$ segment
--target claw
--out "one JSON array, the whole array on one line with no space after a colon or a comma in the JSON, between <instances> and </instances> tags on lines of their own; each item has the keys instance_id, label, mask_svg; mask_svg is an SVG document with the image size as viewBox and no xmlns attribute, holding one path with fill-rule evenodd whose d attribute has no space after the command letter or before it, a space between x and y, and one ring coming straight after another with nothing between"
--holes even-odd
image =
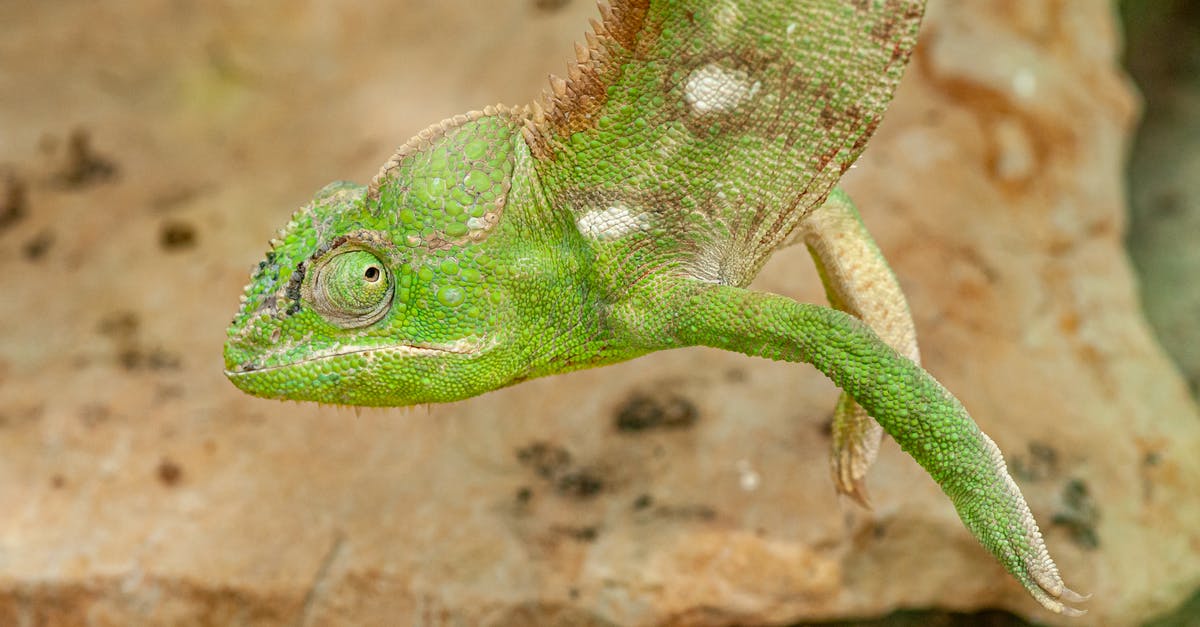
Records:
<instances>
[{"instance_id":1,"label":"claw","mask_svg":"<svg viewBox=\"0 0 1200 627\"><path fill-rule=\"evenodd\" d=\"M831 460L831 468L836 491L847 496L866 509L870 510L871 506L865 483L865 477L877 454L882 429L866 413L862 408L857 406L849 395L843 394L835 411L833 430L834 445Z\"/></svg>"},{"instance_id":2,"label":"claw","mask_svg":"<svg viewBox=\"0 0 1200 627\"><path fill-rule=\"evenodd\" d=\"M865 484L865 480L861 478L851 480L849 487L837 482L837 488L838 492L850 498L860 506L869 511L873 509Z\"/></svg>"},{"instance_id":3,"label":"claw","mask_svg":"<svg viewBox=\"0 0 1200 627\"><path fill-rule=\"evenodd\" d=\"M835 489L840 494L847 496L862 507L868 510L872 509L865 481L865 473L855 473L854 453L849 449L843 449L836 452L831 458L831 472Z\"/></svg>"},{"instance_id":4,"label":"claw","mask_svg":"<svg viewBox=\"0 0 1200 627\"><path fill-rule=\"evenodd\" d=\"M1092 594L1082 595L1060 584L1058 593L1053 593L1047 590L1041 589L1031 590L1035 599L1044 607L1053 612L1070 617L1078 617L1086 614L1087 610L1075 608L1065 604L1068 603L1078 603L1086 601L1091 598Z\"/></svg>"},{"instance_id":5,"label":"claw","mask_svg":"<svg viewBox=\"0 0 1200 627\"><path fill-rule=\"evenodd\" d=\"M1085 602L1091 599L1092 594L1081 594L1064 587L1060 596L1064 601L1071 603L1078 603Z\"/></svg>"}]
</instances>

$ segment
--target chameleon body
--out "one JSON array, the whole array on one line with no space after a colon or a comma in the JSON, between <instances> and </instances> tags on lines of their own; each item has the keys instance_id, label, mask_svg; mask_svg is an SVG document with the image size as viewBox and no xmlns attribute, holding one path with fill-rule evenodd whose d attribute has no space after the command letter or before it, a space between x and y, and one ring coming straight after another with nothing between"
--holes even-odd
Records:
<instances>
[{"instance_id":1,"label":"chameleon body","mask_svg":"<svg viewBox=\"0 0 1200 627\"><path fill-rule=\"evenodd\" d=\"M225 345L225 373L243 391L265 397L353 405L396 406L457 400L537 377L619 362L659 350L702 344L773 359L812 363L845 391L835 410L833 470L837 489L865 503L862 481L884 429L937 480L974 536L1049 610L1070 615L1082 597L1065 587L999 451L954 397L920 366L911 317L898 285L837 181L858 157L878 123L911 54L924 7L920 0L628 0L602 8L565 79L553 78L542 99L527 107L490 107L435 124L402 146L368 186L331 183L292 218L252 277ZM745 289L772 251L803 241L819 268L832 308Z\"/></svg>"}]
</instances>

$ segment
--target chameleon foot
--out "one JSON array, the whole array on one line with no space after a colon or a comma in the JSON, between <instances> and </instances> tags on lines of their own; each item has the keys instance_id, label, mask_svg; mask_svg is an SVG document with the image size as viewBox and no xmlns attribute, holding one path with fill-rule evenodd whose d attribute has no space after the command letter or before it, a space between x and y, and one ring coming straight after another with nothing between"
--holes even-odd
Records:
<instances>
[{"instance_id":1,"label":"chameleon foot","mask_svg":"<svg viewBox=\"0 0 1200 627\"><path fill-rule=\"evenodd\" d=\"M865 475L874 462L877 455L883 429L847 394L843 393L839 399L832 426L833 448L831 459L831 469L836 490L852 499L867 510L871 507L865 483Z\"/></svg>"}]
</instances>

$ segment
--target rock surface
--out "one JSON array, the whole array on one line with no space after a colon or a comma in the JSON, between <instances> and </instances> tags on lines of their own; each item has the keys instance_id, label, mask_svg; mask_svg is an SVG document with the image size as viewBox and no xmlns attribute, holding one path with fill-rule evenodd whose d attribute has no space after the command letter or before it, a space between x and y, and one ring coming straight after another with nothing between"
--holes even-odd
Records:
<instances>
[{"instance_id":1,"label":"rock surface","mask_svg":"<svg viewBox=\"0 0 1200 627\"><path fill-rule=\"evenodd\" d=\"M826 426L837 392L813 370L704 349L661 353L628 364L535 381L450 406L362 413L241 397L220 375L220 344L248 270L288 214L330 179L368 179L394 146L436 119L496 101L525 102L565 61L592 8L588 2L298 3L208 4L141 0L120 3L0 3L0 300L0 625L242 624L731 625L880 614L898 607L1002 608L1055 624L968 535L933 482L889 442L869 482L876 508L868 513L835 498L828 475ZM1200 420L1181 379L1147 332L1123 249L1122 161L1134 117L1134 96L1117 68L1117 33L1108 2L964 1L931 6L923 45L886 123L847 183L911 297L926 363L1005 450L1070 585L1092 593L1090 623L1128 625L1169 608L1200 584ZM823 297L804 250L776 254L757 286L816 302Z\"/></svg>"}]
</instances>

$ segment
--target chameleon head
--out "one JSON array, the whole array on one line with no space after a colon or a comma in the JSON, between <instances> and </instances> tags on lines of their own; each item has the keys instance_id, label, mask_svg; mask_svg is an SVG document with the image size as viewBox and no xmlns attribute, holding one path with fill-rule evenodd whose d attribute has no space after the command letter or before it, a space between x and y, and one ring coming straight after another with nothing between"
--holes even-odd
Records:
<instances>
[{"instance_id":1,"label":"chameleon head","mask_svg":"<svg viewBox=\"0 0 1200 627\"><path fill-rule=\"evenodd\" d=\"M483 284L488 261L484 252L451 247L435 251L392 242L393 217L370 209L366 187L336 182L319 191L313 202L297 213L252 275L239 311L229 329L224 351L226 376L241 390L263 397L345 404L396 406L461 399L509 383L514 369L501 350L503 286Z\"/></svg>"}]
</instances>

